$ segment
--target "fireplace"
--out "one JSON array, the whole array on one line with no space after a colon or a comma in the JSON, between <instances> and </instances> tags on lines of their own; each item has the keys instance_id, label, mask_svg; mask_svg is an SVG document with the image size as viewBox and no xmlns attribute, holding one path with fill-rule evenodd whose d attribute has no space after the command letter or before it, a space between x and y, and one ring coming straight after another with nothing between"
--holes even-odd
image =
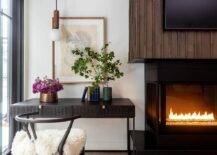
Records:
<instances>
[{"instance_id":1,"label":"fireplace","mask_svg":"<svg viewBox=\"0 0 217 155\"><path fill-rule=\"evenodd\" d=\"M145 89L146 95L145 110L145 126L146 134L145 138L146 146L150 148L171 150L196 150L201 149L208 150L206 149L212 150L217 148L217 60L146 60L145 65Z\"/></svg>"},{"instance_id":2,"label":"fireplace","mask_svg":"<svg viewBox=\"0 0 217 155\"><path fill-rule=\"evenodd\" d=\"M169 84L165 86L165 103L166 117L165 121L167 126L217 126L216 116L217 104L217 86L215 85L193 84Z\"/></svg>"}]
</instances>

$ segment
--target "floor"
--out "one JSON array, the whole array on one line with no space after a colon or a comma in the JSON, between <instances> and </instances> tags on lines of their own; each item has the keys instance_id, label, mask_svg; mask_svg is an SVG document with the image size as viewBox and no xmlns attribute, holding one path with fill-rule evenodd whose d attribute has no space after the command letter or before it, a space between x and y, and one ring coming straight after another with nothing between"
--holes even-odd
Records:
<instances>
[{"instance_id":1,"label":"floor","mask_svg":"<svg viewBox=\"0 0 217 155\"><path fill-rule=\"evenodd\" d=\"M127 155L127 152L85 152L85 155Z\"/></svg>"}]
</instances>

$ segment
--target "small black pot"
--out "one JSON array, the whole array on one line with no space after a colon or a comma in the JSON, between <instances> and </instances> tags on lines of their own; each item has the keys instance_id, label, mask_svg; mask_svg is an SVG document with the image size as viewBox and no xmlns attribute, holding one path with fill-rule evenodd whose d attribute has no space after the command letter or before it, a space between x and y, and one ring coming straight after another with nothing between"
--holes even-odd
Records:
<instances>
[{"instance_id":1,"label":"small black pot","mask_svg":"<svg viewBox=\"0 0 217 155\"><path fill-rule=\"evenodd\" d=\"M112 87L103 87L103 101L106 101L107 102L112 100Z\"/></svg>"},{"instance_id":2,"label":"small black pot","mask_svg":"<svg viewBox=\"0 0 217 155\"><path fill-rule=\"evenodd\" d=\"M99 87L94 90L93 90L92 94L90 91L91 87L88 87L87 98L88 101L93 102L99 102L100 100L100 87Z\"/></svg>"}]
</instances>

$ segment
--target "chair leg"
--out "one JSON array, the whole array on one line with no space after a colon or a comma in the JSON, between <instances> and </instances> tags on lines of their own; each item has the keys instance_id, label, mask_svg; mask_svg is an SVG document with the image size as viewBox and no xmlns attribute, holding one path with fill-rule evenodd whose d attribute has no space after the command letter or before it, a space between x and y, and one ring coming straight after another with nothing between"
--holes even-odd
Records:
<instances>
[{"instance_id":1,"label":"chair leg","mask_svg":"<svg viewBox=\"0 0 217 155\"><path fill-rule=\"evenodd\" d=\"M58 151L60 155L63 155L63 150L64 146L69 134L70 134L70 133L72 126L74 120L71 120L67 129L58 147Z\"/></svg>"},{"instance_id":2,"label":"chair leg","mask_svg":"<svg viewBox=\"0 0 217 155\"><path fill-rule=\"evenodd\" d=\"M6 155L11 155L11 151L7 151L9 152L6 152Z\"/></svg>"},{"instance_id":3,"label":"chair leg","mask_svg":"<svg viewBox=\"0 0 217 155\"><path fill-rule=\"evenodd\" d=\"M81 151L80 155L85 155L85 149L83 148L82 153Z\"/></svg>"}]
</instances>

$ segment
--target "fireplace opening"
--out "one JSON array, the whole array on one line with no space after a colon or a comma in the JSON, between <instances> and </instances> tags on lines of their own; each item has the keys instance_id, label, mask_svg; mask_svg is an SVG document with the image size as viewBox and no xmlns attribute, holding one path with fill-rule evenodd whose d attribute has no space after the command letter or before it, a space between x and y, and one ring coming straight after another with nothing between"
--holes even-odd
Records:
<instances>
[{"instance_id":1,"label":"fireplace opening","mask_svg":"<svg viewBox=\"0 0 217 155\"><path fill-rule=\"evenodd\" d=\"M160 60L146 60L145 69L145 131L146 129L145 140L146 146L151 149L168 150L212 150L217 148L217 71L217 60Z\"/></svg>"},{"instance_id":2,"label":"fireplace opening","mask_svg":"<svg viewBox=\"0 0 217 155\"><path fill-rule=\"evenodd\" d=\"M216 114L217 106L217 85L192 84L168 84L164 86L166 91L165 90L166 96L165 94L166 116L166 126L217 126L217 112Z\"/></svg>"}]
</instances>

